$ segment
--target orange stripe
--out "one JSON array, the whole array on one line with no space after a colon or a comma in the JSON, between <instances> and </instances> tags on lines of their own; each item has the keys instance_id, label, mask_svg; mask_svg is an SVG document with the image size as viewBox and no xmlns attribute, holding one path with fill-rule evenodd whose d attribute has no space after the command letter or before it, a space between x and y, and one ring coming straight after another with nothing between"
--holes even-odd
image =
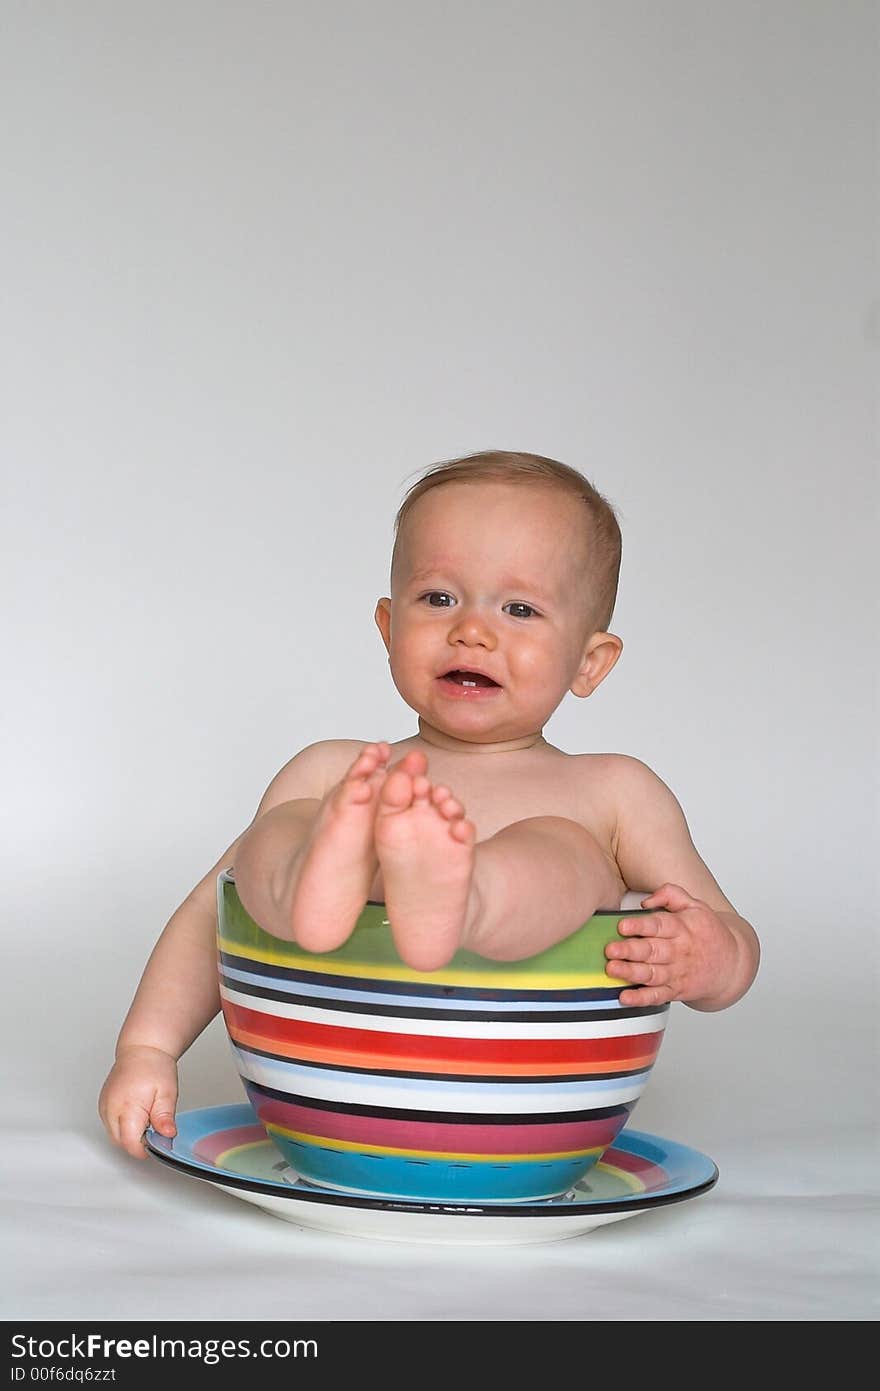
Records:
<instances>
[{"instance_id":1,"label":"orange stripe","mask_svg":"<svg viewBox=\"0 0 880 1391\"><path fill-rule=\"evenodd\" d=\"M254 1048L293 1060L314 1061L345 1067L356 1067L362 1070L448 1073L458 1075L519 1076L523 1075L548 1076L603 1074L610 1072L638 1072L653 1065L658 1050L640 1056L620 1058L607 1058L597 1062L562 1061L546 1062L527 1060L519 1063L465 1058L441 1059L436 1057L424 1058L361 1052L302 1044L292 1047L274 1038L230 1027L229 1036L242 1047Z\"/></svg>"}]
</instances>

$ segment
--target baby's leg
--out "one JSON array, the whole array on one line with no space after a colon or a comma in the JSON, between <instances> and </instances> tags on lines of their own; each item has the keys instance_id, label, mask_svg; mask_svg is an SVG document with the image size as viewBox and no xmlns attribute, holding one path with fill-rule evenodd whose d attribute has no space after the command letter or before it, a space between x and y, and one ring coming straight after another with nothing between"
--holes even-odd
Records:
<instances>
[{"instance_id":1,"label":"baby's leg","mask_svg":"<svg viewBox=\"0 0 880 1391\"><path fill-rule=\"evenodd\" d=\"M477 846L474 881L476 902L464 946L494 960L516 960L536 954L566 937L601 908L614 908L620 896L617 881L596 839L579 823L564 817L540 816L514 822Z\"/></svg>"},{"instance_id":2,"label":"baby's leg","mask_svg":"<svg viewBox=\"0 0 880 1391\"><path fill-rule=\"evenodd\" d=\"M517 822L477 845L475 828L447 787L432 787L425 775L412 776L399 768L388 775L380 790L375 829L376 848L382 869L388 914L400 956L412 967L430 972L446 964L460 946L501 961L531 956L567 936L602 906L611 906L618 896L616 882L597 842L584 827L563 817L536 817Z\"/></svg>"},{"instance_id":3,"label":"baby's leg","mask_svg":"<svg viewBox=\"0 0 880 1391\"><path fill-rule=\"evenodd\" d=\"M366 902L378 864L373 837L378 791L385 776L391 747L384 743L365 746L341 781L321 799L287 803L265 814L247 834L238 853L242 865L235 864L242 901L261 926L277 937L294 940L308 951L322 952L335 949L348 938ZM396 766L421 768L423 755L409 754Z\"/></svg>"}]
</instances>

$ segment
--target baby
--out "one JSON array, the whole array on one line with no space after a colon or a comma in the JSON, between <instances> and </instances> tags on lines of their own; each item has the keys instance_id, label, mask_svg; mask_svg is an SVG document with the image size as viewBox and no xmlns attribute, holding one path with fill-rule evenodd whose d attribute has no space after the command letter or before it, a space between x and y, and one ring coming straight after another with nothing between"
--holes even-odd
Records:
<instances>
[{"instance_id":1,"label":"baby","mask_svg":"<svg viewBox=\"0 0 880 1391\"><path fill-rule=\"evenodd\" d=\"M566 937L598 910L624 910L638 888L643 909L666 910L619 923L622 939L608 945L609 974L625 983L620 1004L642 1006L680 1000L702 1011L722 1010L744 995L756 975L760 950L754 930L733 908L693 845L682 810L669 788L639 759L617 754L568 754L544 740L542 729L567 692L588 697L616 665L624 644L609 631L620 564L620 531L611 505L576 470L538 455L487 452L436 465L409 489L397 517L389 596L379 599L374 616L389 656L392 678L404 701L418 714L418 733L396 744L327 739L302 749L272 780L250 824L173 914L151 956L118 1040L116 1060L101 1093L99 1112L112 1139L138 1158L147 1125L167 1137L176 1134L177 1060L220 1009L216 963L216 877L232 865L241 902L264 930L316 952L333 951L350 935L367 900L384 902L398 952L410 967L429 972L446 964L460 947L500 961L529 957Z\"/></svg>"}]
</instances>

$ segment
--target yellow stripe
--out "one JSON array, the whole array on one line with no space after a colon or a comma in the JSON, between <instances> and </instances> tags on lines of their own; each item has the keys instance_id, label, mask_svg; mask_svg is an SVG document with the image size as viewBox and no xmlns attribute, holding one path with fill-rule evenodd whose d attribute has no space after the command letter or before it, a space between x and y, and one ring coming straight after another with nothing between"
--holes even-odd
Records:
<instances>
[{"instance_id":1,"label":"yellow stripe","mask_svg":"<svg viewBox=\"0 0 880 1391\"><path fill-rule=\"evenodd\" d=\"M267 1147L264 1139L232 1147L218 1154L213 1162L224 1167L234 1163L237 1157L246 1155L248 1152Z\"/></svg>"},{"instance_id":2,"label":"yellow stripe","mask_svg":"<svg viewBox=\"0 0 880 1391\"><path fill-rule=\"evenodd\" d=\"M531 1154L498 1154L451 1152L441 1152L385 1146L340 1140L291 1130L275 1125L266 1125L269 1134L278 1134L288 1139L342 1152L360 1152L372 1155L385 1155L395 1157L433 1157L446 1161L458 1161L502 1163L535 1162L564 1159L577 1159L602 1152L602 1147L572 1151Z\"/></svg>"},{"instance_id":3,"label":"yellow stripe","mask_svg":"<svg viewBox=\"0 0 880 1391\"><path fill-rule=\"evenodd\" d=\"M597 1167L620 1181L634 1192L646 1191L646 1186L643 1181L630 1172L604 1161L600 1161Z\"/></svg>"},{"instance_id":4,"label":"yellow stripe","mask_svg":"<svg viewBox=\"0 0 880 1391\"><path fill-rule=\"evenodd\" d=\"M413 971L405 966L391 963L337 962L312 955L303 955L256 948L220 938L219 950L244 959L315 973L436 985L456 985L485 988L556 989L612 988L627 983L610 977L603 972L519 972L500 970L481 972L477 969L442 970L430 973Z\"/></svg>"}]
</instances>

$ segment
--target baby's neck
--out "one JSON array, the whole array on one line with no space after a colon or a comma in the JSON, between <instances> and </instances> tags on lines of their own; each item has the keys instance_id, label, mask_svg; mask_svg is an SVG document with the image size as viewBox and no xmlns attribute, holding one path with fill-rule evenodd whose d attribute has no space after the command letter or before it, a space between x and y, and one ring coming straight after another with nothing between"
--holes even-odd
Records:
<instances>
[{"instance_id":1,"label":"baby's neck","mask_svg":"<svg viewBox=\"0 0 880 1391\"><path fill-rule=\"evenodd\" d=\"M446 734L430 725L419 716L419 736L423 742L448 751L469 754L482 754L508 752L547 745L541 731L507 741L479 743L465 741Z\"/></svg>"}]
</instances>

